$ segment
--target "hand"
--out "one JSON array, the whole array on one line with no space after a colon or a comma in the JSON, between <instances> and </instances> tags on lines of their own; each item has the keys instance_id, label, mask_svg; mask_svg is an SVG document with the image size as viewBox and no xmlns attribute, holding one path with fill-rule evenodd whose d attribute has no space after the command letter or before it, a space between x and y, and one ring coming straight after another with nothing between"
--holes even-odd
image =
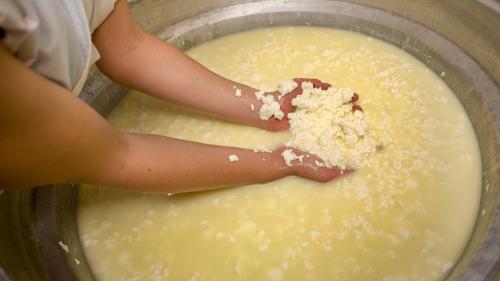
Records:
<instances>
[{"instance_id":1,"label":"hand","mask_svg":"<svg viewBox=\"0 0 500 281\"><path fill-rule=\"evenodd\" d=\"M288 149L292 149L293 153L299 156L303 156L302 161L298 160L293 160L288 167L290 175L295 175L304 178L323 183L330 181L345 175L351 174L354 170L350 168L343 169L343 170L337 167L329 168L325 166L318 166L317 163L324 163L320 158L312 154L307 153L298 149L289 147L281 147L274 151L274 153L279 155L281 158L282 152Z\"/></svg>"},{"instance_id":2,"label":"hand","mask_svg":"<svg viewBox=\"0 0 500 281\"><path fill-rule=\"evenodd\" d=\"M298 95L302 94L302 88L301 86L302 82L309 82L313 83L314 88L321 88L323 91L331 87L331 84L323 82L317 79L299 78L293 79L298 85L294 90L279 100L280 104L281 110L285 115L283 119L281 120L274 118L265 121L264 128L270 131L283 131L288 130L290 126L287 117L288 113L292 112L296 109L290 102ZM270 93L274 95L277 101L280 92L277 91Z\"/></svg>"}]
</instances>

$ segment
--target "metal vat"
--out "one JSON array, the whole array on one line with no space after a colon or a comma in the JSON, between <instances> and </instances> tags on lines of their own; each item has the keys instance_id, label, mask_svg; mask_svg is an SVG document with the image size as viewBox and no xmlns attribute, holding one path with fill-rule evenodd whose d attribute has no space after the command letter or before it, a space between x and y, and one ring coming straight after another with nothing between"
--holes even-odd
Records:
<instances>
[{"instance_id":1,"label":"metal vat","mask_svg":"<svg viewBox=\"0 0 500 281\"><path fill-rule=\"evenodd\" d=\"M416 57L437 73L446 73L443 79L450 86L464 106L473 124L480 145L483 169L482 198L475 229L463 254L445 280L475 281L484 280L500 280L500 3L493 0L442 0L396 1L392 0L312 1L165 0L140 0L131 2L132 11L138 23L148 31L184 49L227 34L260 27L282 25L312 25L333 27L361 32L388 42L402 48ZM75 215L78 186L73 184L63 184L54 186L4 192L0 197L0 280L65 280L95 280L85 260L78 236ZM106 79L97 69L92 69L81 97L103 115L107 114L128 90ZM69 248L69 253L62 251L58 241L65 241ZM81 262L78 266L75 257Z\"/></svg>"}]
</instances>

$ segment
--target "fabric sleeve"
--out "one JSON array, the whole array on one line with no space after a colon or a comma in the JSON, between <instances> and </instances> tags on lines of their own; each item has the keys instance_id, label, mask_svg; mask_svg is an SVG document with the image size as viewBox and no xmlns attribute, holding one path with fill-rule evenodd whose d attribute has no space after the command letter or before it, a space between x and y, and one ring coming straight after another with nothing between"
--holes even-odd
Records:
<instances>
[{"instance_id":1,"label":"fabric sleeve","mask_svg":"<svg viewBox=\"0 0 500 281\"><path fill-rule=\"evenodd\" d=\"M93 2L92 4L92 9L89 22L89 27L92 34L112 12L115 4L117 0L89 0ZM91 53L91 64L93 64L100 59L100 55L97 49L94 44L92 44Z\"/></svg>"},{"instance_id":2,"label":"fabric sleeve","mask_svg":"<svg viewBox=\"0 0 500 281\"><path fill-rule=\"evenodd\" d=\"M81 1L73 0L0 0L0 27L3 31L3 35L0 39L0 43L19 60L46 78L72 91L83 78L90 60L91 48L91 41L88 21L85 15L84 6Z\"/></svg>"},{"instance_id":3,"label":"fabric sleeve","mask_svg":"<svg viewBox=\"0 0 500 281\"><path fill-rule=\"evenodd\" d=\"M90 22L90 29L92 33L111 13L117 0L92 0L94 1L93 10Z\"/></svg>"},{"instance_id":4,"label":"fabric sleeve","mask_svg":"<svg viewBox=\"0 0 500 281\"><path fill-rule=\"evenodd\" d=\"M0 26L3 35L0 39L0 41L7 49L10 52L20 60L29 65L35 61L37 57L37 30L39 26L39 18L35 8L31 1L19 0L20 1L6 0L0 0Z\"/></svg>"}]
</instances>

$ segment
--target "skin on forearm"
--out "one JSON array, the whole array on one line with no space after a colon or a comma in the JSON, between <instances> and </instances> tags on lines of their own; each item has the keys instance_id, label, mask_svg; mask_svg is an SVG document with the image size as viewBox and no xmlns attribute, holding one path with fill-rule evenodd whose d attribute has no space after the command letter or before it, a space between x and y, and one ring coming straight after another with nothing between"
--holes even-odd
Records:
<instances>
[{"instance_id":1,"label":"skin on forearm","mask_svg":"<svg viewBox=\"0 0 500 281\"><path fill-rule=\"evenodd\" d=\"M121 146L117 132L100 116L86 104L66 90L36 73L15 58L0 45L0 187L24 187L76 180L94 174L102 169L103 159L118 159L116 154L117 148Z\"/></svg>"},{"instance_id":2,"label":"skin on forearm","mask_svg":"<svg viewBox=\"0 0 500 281\"><path fill-rule=\"evenodd\" d=\"M117 186L143 191L158 192L187 192L205 190L244 184L268 182L292 174L293 169L286 166L279 152L268 153L264 152L256 152L252 150L204 144L170 138L162 136L133 134L123 134L126 143L125 162L115 169L111 166L96 178L88 180L104 185ZM229 155L235 155L240 159L231 163Z\"/></svg>"},{"instance_id":3,"label":"skin on forearm","mask_svg":"<svg viewBox=\"0 0 500 281\"><path fill-rule=\"evenodd\" d=\"M120 150L116 155L120 156L121 162L114 159L109 159L109 163L104 163L106 168L86 179L81 180L101 185L121 187L139 191L176 193L208 190L240 185L270 182L291 175L307 178L319 182L326 182L352 172L350 169L342 170L335 168L317 167L316 162L321 160L315 156L295 149L291 149L298 155L304 155L303 161L293 160L288 166L282 156L282 152L289 148L281 147L271 152L260 152L247 149L205 144L171 138L163 136L153 135L122 133ZM230 156L237 157L237 161L231 161Z\"/></svg>"},{"instance_id":4,"label":"skin on forearm","mask_svg":"<svg viewBox=\"0 0 500 281\"><path fill-rule=\"evenodd\" d=\"M257 127L265 127L265 122L259 118L258 110L262 103L256 100L255 93L256 89L226 79L208 70L175 48L152 36L146 35L144 40L139 46L129 53L127 60L122 60L120 66L111 69L127 69L126 73L116 76L118 82L160 98L204 113L228 120ZM241 97L235 97L235 87L242 91ZM113 78L116 71L111 70L106 73ZM255 106L255 111L251 111L251 104Z\"/></svg>"},{"instance_id":5,"label":"skin on forearm","mask_svg":"<svg viewBox=\"0 0 500 281\"><path fill-rule=\"evenodd\" d=\"M134 189L163 192L180 192L209 189L231 185L268 181L285 176L294 169L285 168L279 154L255 153L249 150L200 144L157 136L121 133L113 128L89 106L61 87L39 75L24 65L0 46L0 119L0 188L25 187L71 181L76 181ZM229 162L228 154L237 154L241 159L237 162Z\"/></svg>"},{"instance_id":6,"label":"skin on forearm","mask_svg":"<svg viewBox=\"0 0 500 281\"><path fill-rule=\"evenodd\" d=\"M157 38L146 33L136 26L129 12L126 1L119 1L113 12L101 26L94 32L93 40L101 55L101 59L96 63L106 75L117 82L142 91L151 95L221 118L252 126L263 128L268 128L268 122L261 120L258 113L261 103L254 98L256 89L226 79L210 71L175 48ZM236 97L234 86L242 90L242 97ZM255 106L255 111L251 111L251 104Z\"/></svg>"},{"instance_id":7,"label":"skin on forearm","mask_svg":"<svg viewBox=\"0 0 500 281\"><path fill-rule=\"evenodd\" d=\"M143 191L174 192L181 192L210 189L227 186L270 181L289 175L295 175L321 182L332 180L342 174L338 169L319 168L313 164L318 158L311 156L304 159L304 163L295 163L291 166L285 166L281 154L283 147L271 154L255 152L248 150L200 144L156 136L128 134L117 131L113 128L89 106L65 89L41 76L18 60L0 45L0 188L27 187L61 182L76 181L120 187ZM228 158L229 154L237 154L241 161L230 162Z\"/></svg>"}]
</instances>

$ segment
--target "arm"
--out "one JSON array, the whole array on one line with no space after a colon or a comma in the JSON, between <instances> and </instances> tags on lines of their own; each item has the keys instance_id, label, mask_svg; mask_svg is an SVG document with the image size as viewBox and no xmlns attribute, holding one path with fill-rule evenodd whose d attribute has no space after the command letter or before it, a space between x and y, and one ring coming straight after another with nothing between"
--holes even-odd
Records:
<instances>
[{"instance_id":1,"label":"arm","mask_svg":"<svg viewBox=\"0 0 500 281\"><path fill-rule=\"evenodd\" d=\"M160 136L129 134L115 130L101 117L86 104L63 88L42 77L17 60L0 45L0 187L18 187L48 184L58 182L76 181L127 188L144 191L181 192L209 189L238 184L269 181L289 175L299 175L321 181L327 181L339 175L340 171L333 169L319 169L311 165L299 165L287 167L281 158L279 150L273 153L258 153L242 149L208 145L176 140ZM227 159L229 154L239 155L240 161L231 162Z\"/></svg>"},{"instance_id":2,"label":"arm","mask_svg":"<svg viewBox=\"0 0 500 281\"><path fill-rule=\"evenodd\" d=\"M128 8L126 0L119 0L112 13L93 34L93 41L101 54L101 58L97 63L98 67L109 77L115 81L157 97L216 116L223 119L270 130L283 130L288 129L288 122L285 118L281 121L274 119L267 121L260 120L258 111L261 104L255 97L255 89L226 79L210 71L175 48L157 38L146 33L135 24ZM233 85L242 90L242 96L239 98L234 95L235 91ZM253 113L250 109L250 104L254 104L256 109Z\"/></svg>"},{"instance_id":3,"label":"arm","mask_svg":"<svg viewBox=\"0 0 500 281\"><path fill-rule=\"evenodd\" d=\"M150 191L185 192L205 190L237 185L267 182L290 175L297 175L310 178L320 182L325 182L342 175L344 171L316 167L314 163L318 158L311 156L306 165L295 164L290 167L286 166L281 156L282 148L271 153L261 152L255 152L251 150L203 144L158 136L148 135L136 135L130 134L126 136L129 147L128 158L121 173L127 176L125 180L119 175L112 175L117 179L109 181L111 185L133 188L140 187ZM235 155L240 159L233 162L229 160L229 155Z\"/></svg>"}]
</instances>

